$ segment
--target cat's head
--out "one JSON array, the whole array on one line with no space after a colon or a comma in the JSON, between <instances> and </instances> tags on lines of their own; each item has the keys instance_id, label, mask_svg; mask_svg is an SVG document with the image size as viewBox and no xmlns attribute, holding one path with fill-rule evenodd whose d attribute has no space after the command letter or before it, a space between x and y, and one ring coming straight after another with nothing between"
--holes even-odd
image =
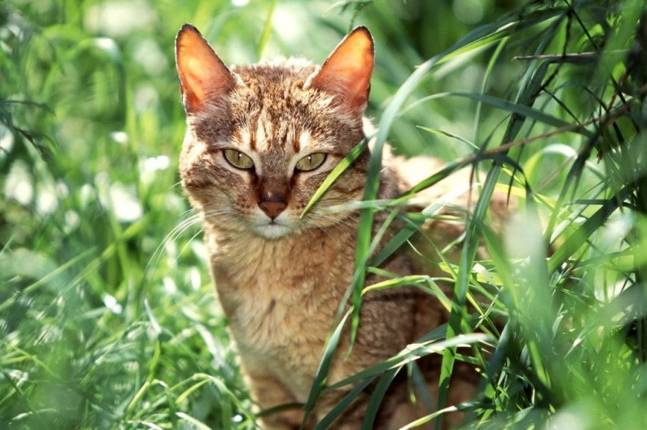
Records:
<instances>
[{"instance_id":1,"label":"cat's head","mask_svg":"<svg viewBox=\"0 0 647 430\"><path fill-rule=\"evenodd\" d=\"M180 161L182 182L193 203L214 226L234 231L250 231L265 238L274 239L311 228L320 228L344 222L349 213L331 211L330 208L360 198L363 189L366 157L361 157L337 181L317 205L304 218L300 216L306 204L334 166L364 137L362 121L369 93L369 83L373 65L373 42L367 28L359 27L345 37L320 67L301 60L290 60L255 65L227 68L194 27L186 24L179 32L176 42L176 61L188 126Z\"/></svg>"}]
</instances>

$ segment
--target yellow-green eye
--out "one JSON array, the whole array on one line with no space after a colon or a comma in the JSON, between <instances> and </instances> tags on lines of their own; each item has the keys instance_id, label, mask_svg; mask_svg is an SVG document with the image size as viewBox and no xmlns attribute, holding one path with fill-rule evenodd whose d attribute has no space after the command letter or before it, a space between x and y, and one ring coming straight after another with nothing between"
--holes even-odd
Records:
<instances>
[{"instance_id":1,"label":"yellow-green eye","mask_svg":"<svg viewBox=\"0 0 647 430\"><path fill-rule=\"evenodd\" d=\"M232 149L224 149L223 152L225 159L233 166L239 169L246 169L244 170L252 169L254 166L253 160L248 156L239 151Z\"/></svg>"},{"instance_id":2,"label":"yellow-green eye","mask_svg":"<svg viewBox=\"0 0 647 430\"><path fill-rule=\"evenodd\" d=\"M296 170L304 172L315 170L323 164L327 157L327 155L323 153L313 153L301 159L297 162L295 166Z\"/></svg>"}]
</instances>

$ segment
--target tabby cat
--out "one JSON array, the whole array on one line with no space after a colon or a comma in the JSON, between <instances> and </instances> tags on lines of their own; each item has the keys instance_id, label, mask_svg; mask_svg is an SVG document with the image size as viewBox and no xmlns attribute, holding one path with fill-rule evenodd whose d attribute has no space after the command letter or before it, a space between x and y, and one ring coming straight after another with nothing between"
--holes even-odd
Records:
<instances>
[{"instance_id":1,"label":"tabby cat","mask_svg":"<svg viewBox=\"0 0 647 430\"><path fill-rule=\"evenodd\" d=\"M367 29L359 26L342 40L321 66L293 59L227 68L193 26L184 25L176 39L176 61L188 126L180 158L181 181L193 207L201 213L212 274L216 289L238 349L242 367L255 401L262 410L280 404L306 401L328 335L341 300L350 283L353 272L358 212L339 209L340 205L361 200L369 154L361 155L305 217L300 217L305 205L335 165L364 138L367 121L362 117L367 104L374 59L373 39ZM348 336L344 336L327 381L332 384L393 355L420 336L444 321L444 309L430 297L412 290L395 290L366 295L363 304L359 334L348 358ZM411 404L404 384L394 384L386 397L376 421L376 428L398 428L421 414L417 407ZM401 173L407 162L388 155L380 178L380 198L393 198L410 185L411 179ZM265 429L298 429L304 413L294 409L266 416L261 423ZM366 393L332 427L340 429L359 429L366 404ZM329 410L345 392L328 392L320 401L308 429ZM465 399L473 389L472 377L454 379L450 401ZM412 272L411 260L402 252L385 263L384 269L402 274ZM431 382L438 376L438 363L433 361L425 371ZM368 283L380 280L369 276Z\"/></svg>"}]
</instances>

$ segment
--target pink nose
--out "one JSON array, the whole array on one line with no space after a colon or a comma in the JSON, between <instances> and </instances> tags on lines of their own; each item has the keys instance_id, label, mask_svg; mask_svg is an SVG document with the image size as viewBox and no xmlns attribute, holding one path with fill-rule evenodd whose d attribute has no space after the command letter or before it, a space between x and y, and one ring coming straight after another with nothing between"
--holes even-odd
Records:
<instances>
[{"instance_id":1,"label":"pink nose","mask_svg":"<svg viewBox=\"0 0 647 430\"><path fill-rule=\"evenodd\" d=\"M259 206L263 211L266 214L273 220L287 207L286 203L279 201L263 201L259 202Z\"/></svg>"}]
</instances>

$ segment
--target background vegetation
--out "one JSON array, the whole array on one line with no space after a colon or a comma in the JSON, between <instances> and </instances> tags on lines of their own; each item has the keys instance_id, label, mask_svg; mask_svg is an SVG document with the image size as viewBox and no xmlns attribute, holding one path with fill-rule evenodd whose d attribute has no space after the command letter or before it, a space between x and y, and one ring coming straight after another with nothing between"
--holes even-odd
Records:
<instances>
[{"instance_id":1,"label":"background vegetation","mask_svg":"<svg viewBox=\"0 0 647 430\"><path fill-rule=\"evenodd\" d=\"M242 63L279 55L298 55L320 61L354 23L370 26L377 43L377 60L369 113L379 121L378 144L387 138L405 155L431 154L447 161L449 166L420 185L429 187L462 166L473 165L486 177L462 240L460 261L443 265L453 290L450 322L431 333L418 347L346 382L359 388L377 380L365 426L370 429L373 412L391 378L400 370L412 372L418 400L429 406L429 419L455 407L467 410L466 425L490 428L642 428L647 420L647 322L647 150L646 146L647 36L643 1L562 0L526 3L507 0L426 0L287 1L9 0L0 6L0 428L255 428L252 405L240 378L221 312L213 296L200 235L177 183L176 160L185 127L173 62L173 39L183 22L196 24L228 63ZM384 210L409 222L389 248L401 247L425 218L438 216L435 206L418 215L402 215L403 198L390 204L372 201L362 213L352 308L359 309L364 272L373 271L385 254L368 255L374 212ZM456 360L474 363L484 376L477 397L467 405L446 405L446 383ZM443 354L443 371L439 399L429 399L416 384L414 358L427 353ZM486 209L496 187L517 197L521 213L509 222L503 233L496 232ZM432 278L393 279L384 287L415 283L442 298ZM325 361L306 408L310 407L324 386ZM468 306L475 291L488 299L486 306ZM487 248L489 258L475 256L479 242ZM492 319L508 321L502 332ZM454 349L457 344L471 343L471 349ZM380 169L375 157L370 176ZM375 198L369 185L366 200Z\"/></svg>"}]
</instances>

